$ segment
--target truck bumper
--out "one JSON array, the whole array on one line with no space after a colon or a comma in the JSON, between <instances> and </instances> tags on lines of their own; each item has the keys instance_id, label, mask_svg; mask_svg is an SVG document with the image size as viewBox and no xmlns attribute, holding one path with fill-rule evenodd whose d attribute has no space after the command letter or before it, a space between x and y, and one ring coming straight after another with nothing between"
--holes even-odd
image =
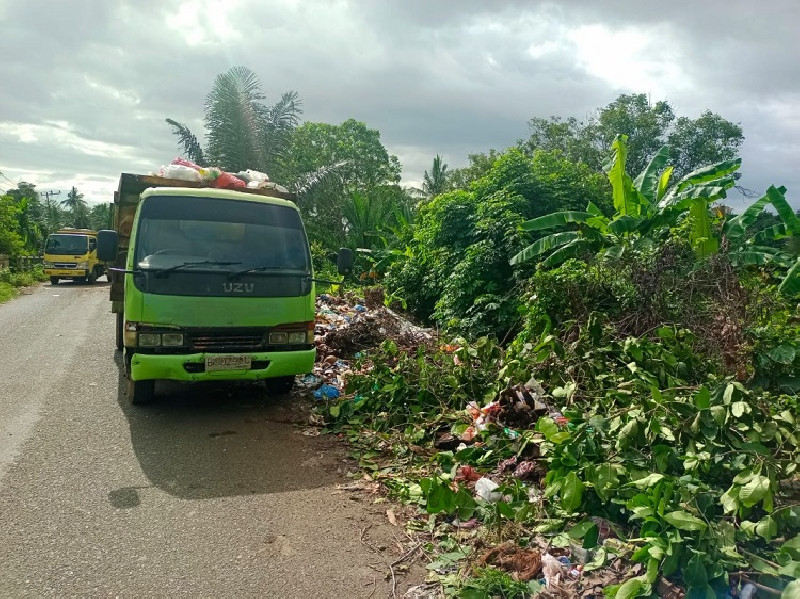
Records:
<instances>
[{"instance_id":1,"label":"truck bumper","mask_svg":"<svg viewBox=\"0 0 800 599\"><path fill-rule=\"evenodd\" d=\"M84 269L44 269L44 274L50 277L69 278L78 278L87 277L88 271Z\"/></svg>"},{"instance_id":2,"label":"truck bumper","mask_svg":"<svg viewBox=\"0 0 800 599\"><path fill-rule=\"evenodd\" d=\"M307 350L274 352L258 352L250 353L252 366L249 370L221 370L205 371L205 353L181 354L150 354L134 353L131 360L130 375L133 381L156 379L183 381L257 380L310 373L313 368L316 353L314 349Z\"/></svg>"}]
</instances>

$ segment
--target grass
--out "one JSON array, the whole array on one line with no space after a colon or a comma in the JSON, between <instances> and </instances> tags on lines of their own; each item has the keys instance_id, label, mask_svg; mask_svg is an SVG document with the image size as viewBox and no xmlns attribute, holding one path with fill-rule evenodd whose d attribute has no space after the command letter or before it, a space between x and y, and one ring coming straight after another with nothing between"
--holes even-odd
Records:
<instances>
[{"instance_id":1,"label":"grass","mask_svg":"<svg viewBox=\"0 0 800 599\"><path fill-rule=\"evenodd\" d=\"M38 282L47 280L48 278L44 273L41 266L36 266L33 270L24 272L12 272L8 270L0 270L0 303L4 302L16 297L18 288L21 287L33 285Z\"/></svg>"}]
</instances>

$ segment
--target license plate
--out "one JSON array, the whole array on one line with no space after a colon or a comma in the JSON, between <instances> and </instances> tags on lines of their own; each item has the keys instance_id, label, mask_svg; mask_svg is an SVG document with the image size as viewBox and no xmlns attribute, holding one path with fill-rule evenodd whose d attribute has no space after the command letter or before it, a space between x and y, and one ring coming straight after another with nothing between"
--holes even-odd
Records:
<instances>
[{"instance_id":1,"label":"license plate","mask_svg":"<svg viewBox=\"0 0 800 599\"><path fill-rule=\"evenodd\" d=\"M215 355L215 356L205 356L205 371L234 370L251 369L251 356L247 355Z\"/></svg>"}]
</instances>

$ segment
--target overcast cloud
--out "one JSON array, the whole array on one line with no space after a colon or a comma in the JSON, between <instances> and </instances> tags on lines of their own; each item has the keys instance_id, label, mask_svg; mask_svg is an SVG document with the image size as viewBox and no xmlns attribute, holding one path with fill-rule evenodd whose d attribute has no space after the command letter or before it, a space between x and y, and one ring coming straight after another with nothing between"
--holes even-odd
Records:
<instances>
[{"instance_id":1,"label":"overcast cloud","mask_svg":"<svg viewBox=\"0 0 800 599\"><path fill-rule=\"evenodd\" d=\"M576 0L556 2L462 0L448 2L422 1L197 0L166 2L151 0L0 0L0 172L5 174L0 190L28 180L44 191L77 186L90 202L111 201L120 172L152 172L180 153L164 118L172 117L202 132L202 103L216 75L240 64L256 72L271 102L287 89L300 92L305 120L338 123L353 117L380 131L384 145L402 161L404 184L416 186L438 152L453 169L467 164L467 154L509 147L526 135L528 118L553 115L585 117L625 92L647 92L654 101L666 98L680 116L696 117L707 108L744 126L742 185L760 192L772 183L787 185L789 201L800 208L800 35L800 3L796 0L717 0L657 2Z\"/></svg>"}]
</instances>

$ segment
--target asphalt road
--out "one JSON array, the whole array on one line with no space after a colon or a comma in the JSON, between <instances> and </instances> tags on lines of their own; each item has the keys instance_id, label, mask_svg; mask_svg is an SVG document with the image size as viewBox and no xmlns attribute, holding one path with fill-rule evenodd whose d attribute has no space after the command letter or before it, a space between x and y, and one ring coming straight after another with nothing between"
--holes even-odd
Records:
<instances>
[{"instance_id":1,"label":"asphalt road","mask_svg":"<svg viewBox=\"0 0 800 599\"><path fill-rule=\"evenodd\" d=\"M42 285L0 307L0 597L98 596L386 597L392 586L384 577L391 556L392 537L401 534L387 523L381 507L336 490L336 484L346 482L345 448L333 437L303 435L303 397L266 397L258 386L158 385L156 404L143 408L130 406L120 384L120 360L113 347L114 321L104 282L91 286L63 283L57 286ZM374 542L365 544L364 530Z\"/></svg>"}]
</instances>

